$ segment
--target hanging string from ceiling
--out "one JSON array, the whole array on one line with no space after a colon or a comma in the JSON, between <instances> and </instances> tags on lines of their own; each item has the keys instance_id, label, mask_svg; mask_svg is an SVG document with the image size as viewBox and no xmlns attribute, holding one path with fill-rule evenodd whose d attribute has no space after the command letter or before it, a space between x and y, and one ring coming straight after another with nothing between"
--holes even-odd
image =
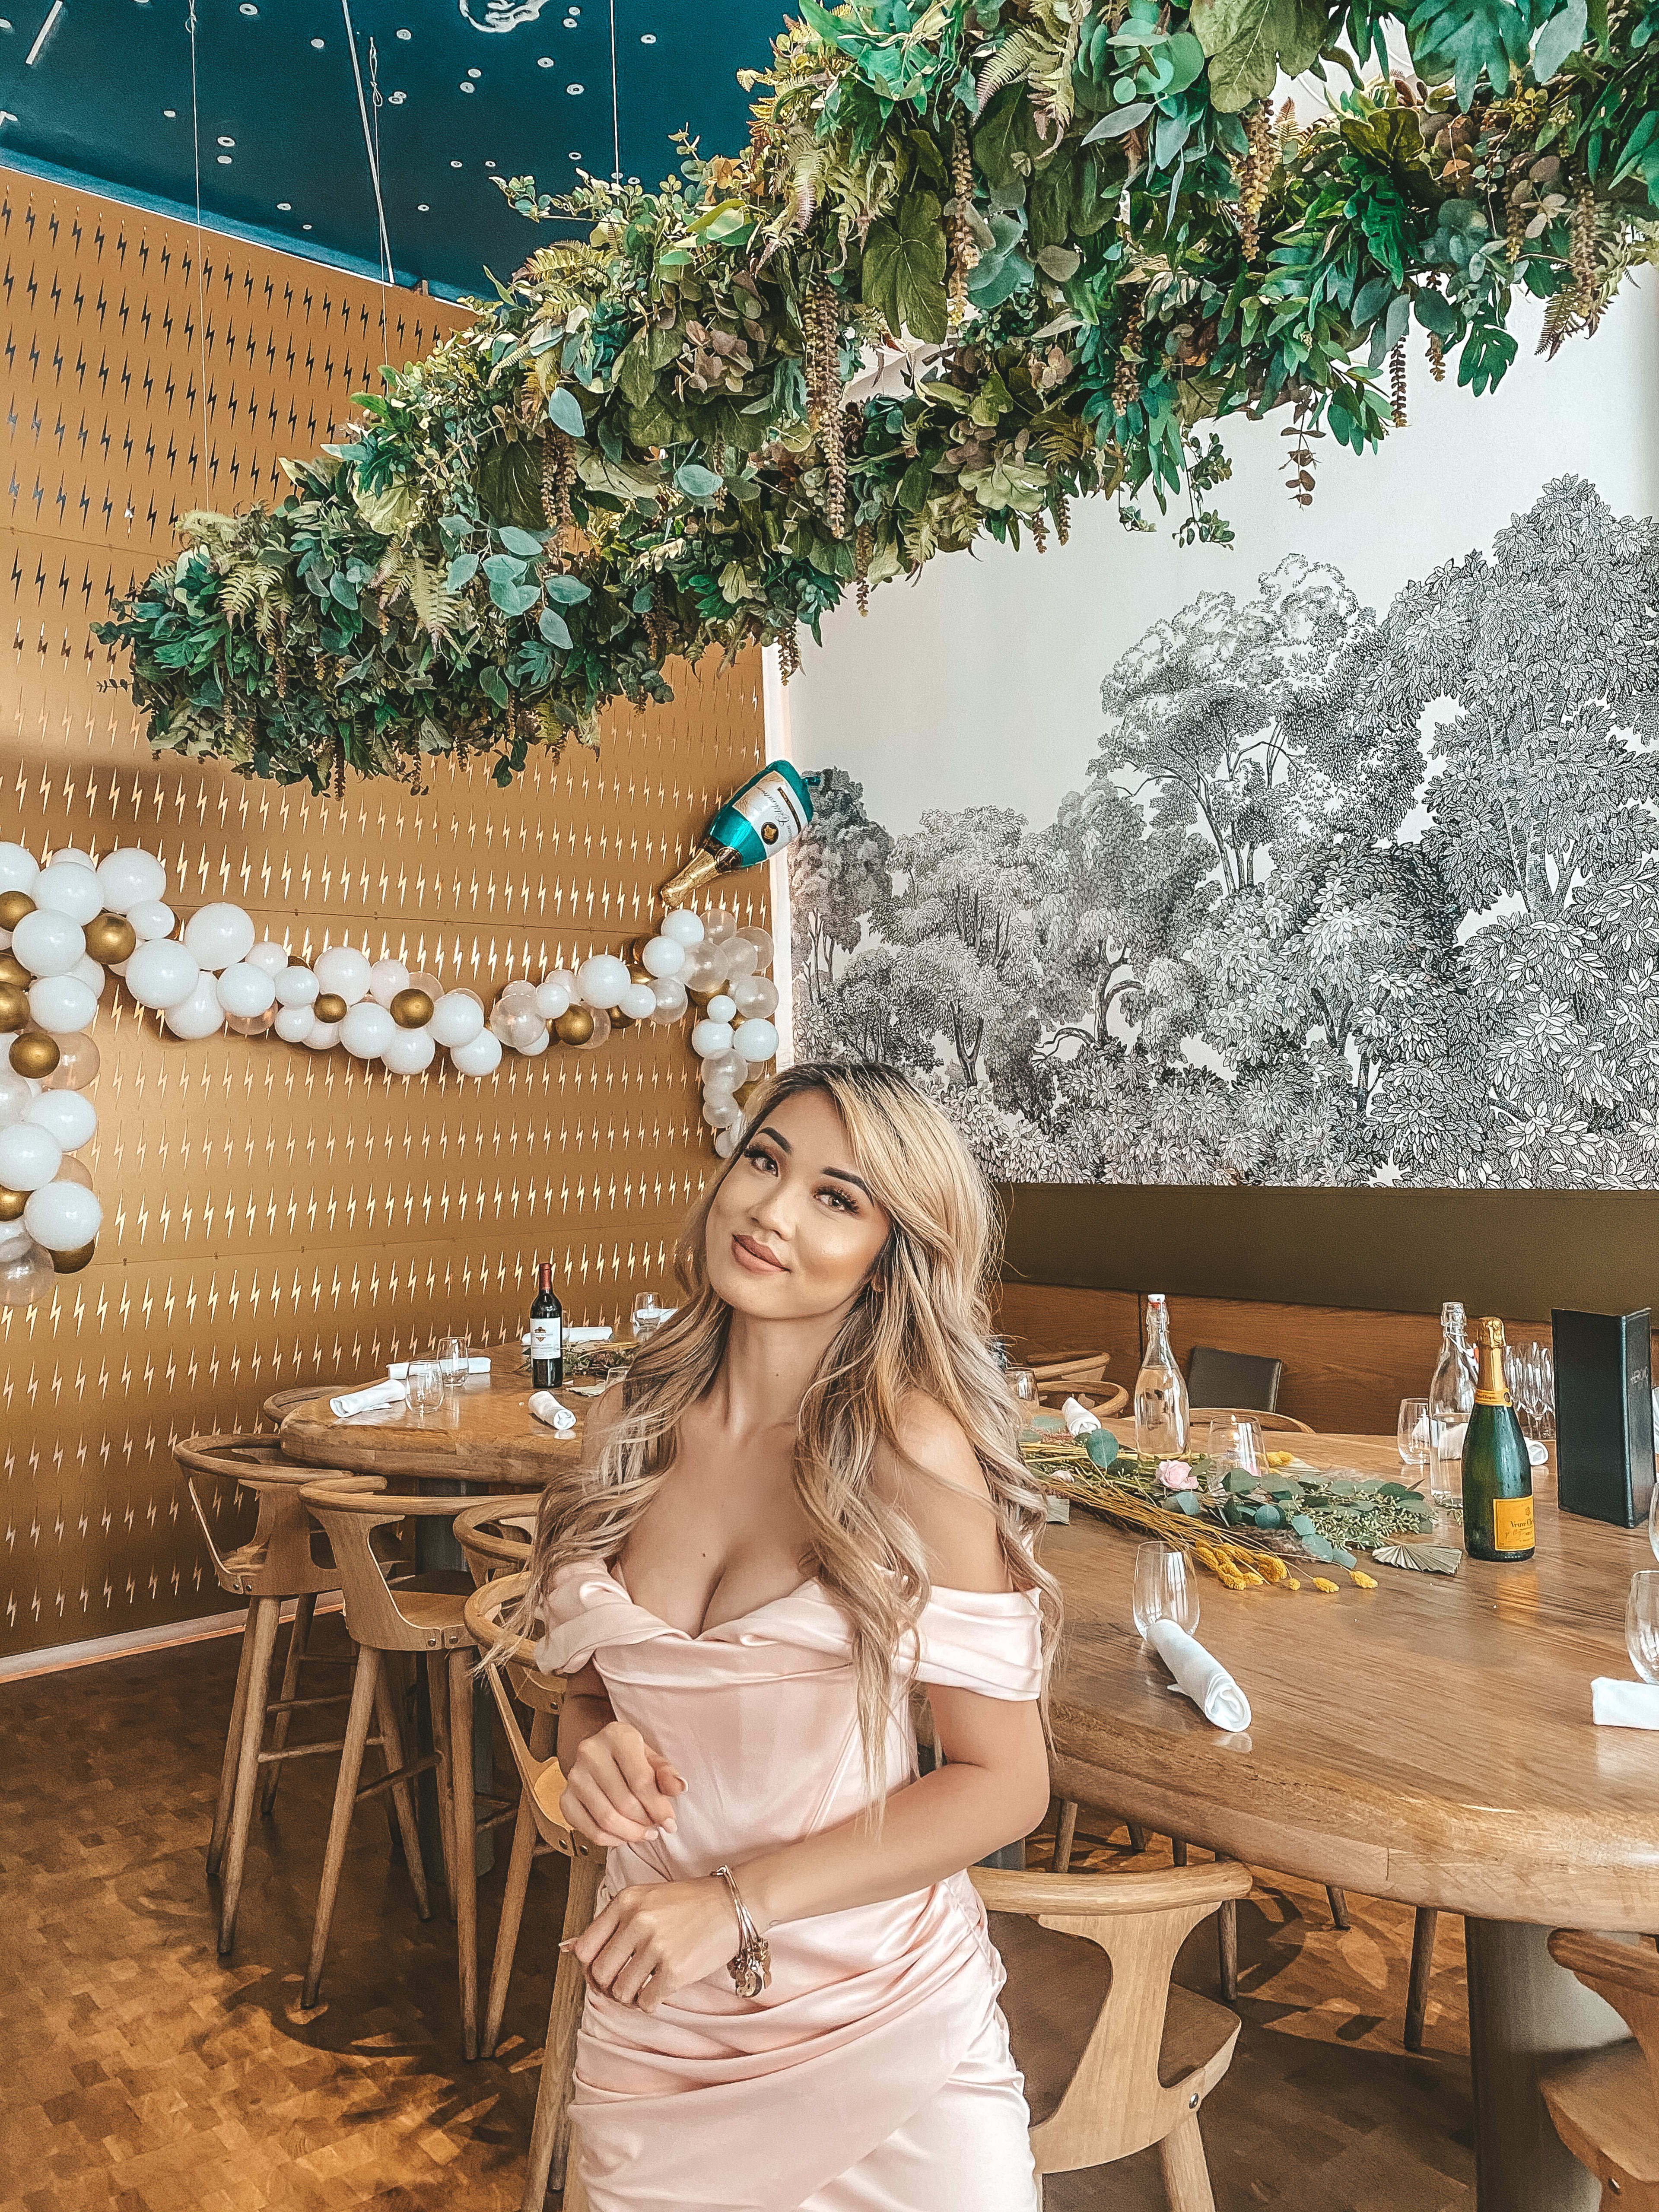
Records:
<instances>
[{"instance_id":1,"label":"hanging string from ceiling","mask_svg":"<svg viewBox=\"0 0 1659 2212\"><path fill-rule=\"evenodd\" d=\"M205 341L205 286L198 68L198 21L195 0L187 0L186 23L191 53L191 120L195 180L196 256L198 295L198 333L199 355L198 410L198 423L196 477L198 504L204 505L202 479L207 466L207 360Z\"/></svg>"},{"instance_id":2,"label":"hanging string from ceiling","mask_svg":"<svg viewBox=\"0 0 1659 2212\"><path fill-rule=\"evenodd\" d=\"M616 0L610 0L609 9L613 131L613 185L620 185L623 177L620 149L619 96L617 36L617 16Z\"/></svg>"},{"instance_id":3,"label":"hanging string from ceiling","mask_svg":"<svg viewBox=\"0 0 1659 2212\"><path fill-rule=\"evenodd\" d=\"M395 283L383 198L379 154L379 111L383 102L378 82L378 52L372 36L369 40L370 80L373 90L374 122L371 127L369 102L367 98L349 0L341 0L370 179L376 210L381 278L382 356L386 343L386 288Z\"/></svg>"}]
</instances>

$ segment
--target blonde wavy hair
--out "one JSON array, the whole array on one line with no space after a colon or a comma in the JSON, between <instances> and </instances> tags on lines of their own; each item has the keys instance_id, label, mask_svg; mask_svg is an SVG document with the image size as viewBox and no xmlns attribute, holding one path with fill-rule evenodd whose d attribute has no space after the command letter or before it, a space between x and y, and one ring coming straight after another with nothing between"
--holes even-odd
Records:
<instances>
[{"instance_id":1,"label":"blonde wavy hair","mask_svg":"<svg viewBox=\"0 0 1659 2212\"><path fill-rule=\"evenodd\" d=\"M947 1118L904 1077L877 1063L803 1063L775 1077L754 1100L738 1144L690 1217L677 1245L675 1269L685 1298L678 1313L640 1350L623 1389L623 1410L596 1461L554 1476L542 1499L520 1626L532 1633L552 1577L578 1559L615 1562L675 1460L682 1418L712 1387L725 1354L732 1310L708 1282L705 1224L719 1191L755 1132L783 1101L808 1091L826 1095L840 1115L855 1167L892 1223L889 1238L801 1401L793 1451L793 1486L811 1532L802 1571L815 1577L848 1624L866 1775L874 1808L884 1791L885 1731L894 1706L893 1654L906 1651L915 1677L917 1623L931 1594L924 1548L909 1519L874 1490L872 1468L884 1445L919 1474L898 1440L907 1399L923 1393L957 1419L973 1448L984 1478L1011 1585L1037 1592L1042 1614L1044 1694L1060 1621L1059 1587L1034 1556L1045 1502L1017 1454L1018 1420L1001 1368L990 1349L988 1291L1000 1245L992 1198L985 1182Z\"/></svg>"}]
</instances>

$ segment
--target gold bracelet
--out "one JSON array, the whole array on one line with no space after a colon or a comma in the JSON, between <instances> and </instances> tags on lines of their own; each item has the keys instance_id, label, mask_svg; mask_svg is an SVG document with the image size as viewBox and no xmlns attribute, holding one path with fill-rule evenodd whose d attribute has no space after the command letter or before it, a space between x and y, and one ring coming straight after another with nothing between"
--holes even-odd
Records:
<instances>
[{"instance_id":1,"label":"gold bracelet","mask_svg":"<svg viewBox=\"0 0 1659 2212\"><path fill-rule=\"evenodd\" d=\"M752 2000L758 1997L769 1984L771 1978L770 1948L751 1918L730 1869L723 1864L714 1870L715 1876L725 1882L738 1920L739 1940L738 1951L727 1964L734 1989L741 1996Z\"/></svg>"}]
</instances>

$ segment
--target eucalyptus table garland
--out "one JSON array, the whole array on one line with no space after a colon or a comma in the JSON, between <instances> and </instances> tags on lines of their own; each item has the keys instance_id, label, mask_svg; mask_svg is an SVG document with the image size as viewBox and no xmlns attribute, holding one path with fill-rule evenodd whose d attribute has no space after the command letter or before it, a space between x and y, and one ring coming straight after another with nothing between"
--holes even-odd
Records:
<instances>
[{"instance_id":1,"label":"eucalyptus table garland","mask_svg":"<svg viewBox=\"0 0 1659 2212\"><path fill-rule=\"evenodd\" d=\"M185 518L185 550L122 602L99 636L132 646L131 684L155 744L319 789L346 771L418 776L425 757L489 757L506 784L537 744L587 739L606 702L666 698L665 659L775 640L790 672L798 635L840 600L977 539L1065 538L1073 496L1115 492L1125 523L1146 528L1139 495L1179 503L1182 538L1225 543L1232 533L1209 497L1230 470L1212 421L1284 413L1290 496L1312 497L1317 438L1366 449L1406 420L1407 339L1417 331L1431 374L1486 393L1513 360L1516 289L1545 301L1545 346L1596 326L1629 266L1654 258L1659 172L1659 0L1407 0L1398 15L1361 0L857 0L835 10L799 0L803 18L776 41L741 156L685 159L657 191L587 181L556 202L521 177L502 185L523 214L586 226L539 249L466 328L365 398L349 434L288 469L295 490L276 509ZM1305 126L1272 101L1278 75L1322 71L1334 104ZM848 392L877 348L907 356L898 391ZM1390 29L1409 46L1411 67L1381 78Z\"/></svg>"}]
</instances>

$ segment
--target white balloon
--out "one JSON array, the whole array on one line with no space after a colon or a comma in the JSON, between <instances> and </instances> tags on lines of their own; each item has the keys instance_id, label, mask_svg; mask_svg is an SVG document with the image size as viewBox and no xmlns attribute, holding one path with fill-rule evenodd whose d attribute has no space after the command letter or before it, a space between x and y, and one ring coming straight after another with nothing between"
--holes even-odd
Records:
<instances>
[{"instance_id":1,"label":"white balloon","mask_svg":"<svg viewBox=\"0 0 1659 2212\"><path fill-rule=\"evenodd\" d=\"M706 911L702 917L706 936L712 943L721 944L736 935L738 926L736 917L725 909L718 908Z\"/></svg>"},{"instance_id":2,"label":"white balloon","mask_svg":"<svg viewBox=\"0 0 1659 2212\"><path fill-rule=\"evenodd\" d=\"M485 1027L483 1010L477 998L468 991L453 991L445 994L436 1003L432 1018L426 1026L434 1042L453 1048L466 1046L483 1034Z\"/></svg>"},{"instance_id":3,"label":"white balloon","mask_svg":"<svg viewBox=\"0 0 1659 2212\"><path fill-rule=\"evenodd\" d=\"M766 930L757 926L742 928L738 933L739 938L753 945L757 949L758 968L763 969L770 966L775 957L775 945L773 938Z\"/></svg>"},{"instance_id":4,"label":"white balloon","mask_svg":"<svg viewBox=\"0 0 1659 2212\"><path fill-rule=\"evenodd\" d=\"M302 1004L285 1004L278 1010L274 1024L275 1033L288 1042L297 1044L304 1042L314 1019L309 1003Z\"/></svg>"},{"instance_id":5,"label":"white balloon","mask_svg":"<svg viewBox=\"0 0 1659 2212\"><path fill-rule=\"evenodd\" d=\"M163 901L167 885L167 872L161 860L142 848L125 848L110 854L98 867L97 875L103 905L111 911L125 915L131 921L134 906Z\"/></svg>"},{"instance_id":6,"label":"white balloon","mask_svg":"<svg viewBox=\"0 0 1659 2212\"><path fill-rule=\"evenodd\" d=\"M40 872L32 893L38 910L56 912L82 926L105 908L98 878L93 869L61 858Z\"/></svg>"},{"instance_id":7,"label":"white balloon","mask_svg":"<svg viewBox=\"0 0 1659 2212\"><path fill-rule=\"evenodd\" d=\"M365 955L349 946L326 947L313 963L321 990L343 996L349 1007L368 994L372 968Z\"/></svg>"},{"instance_id":8,"label":"white balloon","mask_svg":"<svg viewBox=\"0 0 1659 2212\"><path fill-rule=\"evenodd\" d=\"M27 1202L22 1218L31 1235L48 1251L70 1252L94 1240L102 1225L103 1208L94 1192L76 1183L54 1181L35 1189Z\"/></svg>"},{"instance_id":9,"label":"white balloon","mask_svg":"<svg viewBox=\"0 0 1659 2212\"><path fill-rule=\"evenodd\" d=\"M398 1031L398 1025L388 1010L369 998L350 1006L340 1027L340 1041L354 1057L368 1060L378 1056Z\"/></svg>"},{"instance_id":10,"label":"white balloon","mask_svg":"<svg viewBox=\"0 0 1659 2212\"><path fill-rule=\"evenodd\" d=\"M696 914L686 909L679 909L669 913L662 921L660 935L687 948L701 941L705 934L703 922Z\"/></svg>"},{"instance_id":11,"label":"white balloon","mask_svg":"<svg viewBox=\"0 0 1659 2212\"><path fill-rule=\"evenodd\" d=\"M411 986L409 969L398 961L388 958L374 963L369 969L368 994L384 1008L390 1008L392 999Z\"/></svg>"},{"instance_id":12,"label":"white balloon","mask_svg":"<svg viewBox=\"0 0 1659 2212\"><path fill-rule=\"evenodd\" d=\"M523 979L517 979L506 985L499 995L496 1004L513 1016L529 1015L536 1012L536 988Z\"/></svg>"},{"instance_id":13,"label":"white balloon","mask_svg":"<svg viewBox=\"0 0 1659 2212\"><path fill-rule=\"evenodd\" d=\"M176 927L176 917L172 908L161 900L138 902L128 908L125 916L141 942L169 937Z\"/></svg>"},{"instance_id":14,"label":"white balloon","mask_svg":"<svg viewBox=\"0 0 1659 2212\"><path fill-rule=\"evenodd\" d=\"M187 997L164 1011L164 1024L172 1034L184 1040L197 1041L217 1033L222 1028L224 1012L217 997L215 977L209 972L198 972L197 981Z\"/></svg>"},{"instance_id":15,"label":"white balloon","mask_svg":"<svg viewBox=\"0 0 1659 2212\"><path fill-rule=\"evenodd\" d=\"M76 1152L91 1140L97 1129L97 1113L92 1101L82 1093L72 1091L44 1091L32 1101L22 1118L26 1122L46 1129L66 1153Z\"/></svg>"},{"instance_id":16,"label":"white balloon","mask_svg":"<svg viewBox=\"0 0 1659 2212\"><path fill-rule=\"evenodd\" d=\"M94 854L91 851L72 847L52 849L50 855L51 864L68 863L81 866L95 874L99 864Z\"/></svg>"},{"instance_id":17,"label":"white balloon","mask_svg":"<svg viewBox=\"0 0 1659 2212\"><path fill-rule=\"evenodd\" d=\"M544 1023L538 1025L536 1034L528 1042L520 1042L514 1039L514 1048L525 1059L536 1057L548 1051L550 1042L550 1032Z\"/></svg>"},{"instance_id":18,"label":"white balloon","mask_svg":"<svg viewBox=\"0 0 1659 2212\"><path fill-rule=\"evenodd\" d=\"M754 975L735 984L732 994L738 1012L744 1016L769 1018L775 1012L779 1002L778 988L769 978Z\"/></svg>"},{"instance_id":19,"label":"white balloon","mask_svg":"<svg viewBox=\"0 0 1659 2212\"><path fill-rule=\"evenodd\" d=\"M666 977L678 975L684 966L686 947L668 935L658 935L647 940L641 953L641 963L654 977Z\"/></svg>"},{"instance_id":20,"label":"white balloon","mask_svg":"<svg viewBox=\"0 0 1659 2212\"><path fill-rule=\"evenodd\" d=\"M729 1158L735 1150L738 1139L738 1129L734 1127L716 1130L714 1139L714 1149L717 1156L723 1159Z\"/></svg>"},{"instance_id":21,"label":"white balloon","mask_svg":"<svg viewBox=\"0 0 1659 2212\"><path fill-rule=\"evenodd\" d=\"M631 1019L642 1022L653 1019L657 1011L657 1003L653 986L645 983L632 983L623 994L618 1004L619 1011Z\"/></svg>"},{"instance_id":22,"label":"white balloon","mask_svg":"<svg viewBox=\"0 0 1659 2212\"><path fill-rule=\"evenodd\" d=\"M27 1121L0 1128L0 1185L15 1191L32 1192L54 1180L63 1163L63 1148L50 1131Z\"/></svg>"},{"instance_id":23,"label":"white balloon","mask_svg":"<svg viewBox=\"0 0 1659 2212\"><path fill-rule=\"evenodd\" d=\"M727 1049L703 1060L701 1072L705 1086L716 1083L730 1091L747 1079L747 1063L743 1055L734 1050Z\"/></svg>"},{"instance_id":24,"label":"white balloon","mask_svg":"<svg viewBox=\"0 0 1659 2212\"><path fill-rule=\"evenodd\" d=\"M777 1028L769 1020L757 1018L745 1020L737 1027L732 1041L735 1048L750 1063L764 1062L772 1059L777 1051L779 1040Z\"/></svg>"},{"instance_id":25,"label":"white balloon","mask_svg":"<svg viewBox=\"0 0 1659 2212\"><path fill-rule=\"evenodd\" d=\"M33 1241L20 1218L10 1221L0 1222L0 1265L11 1261L33 1247Z\"/></svg>"},{"instance_id":26,"label":"white balloon","mask_svg":"<svg viewBox=\"0 0 1659 2212\"><path fill-rule=\"evenodd\" d=\"M142 941L126 963L125 981L131 994L141 1005L159 1010L180 1006L195 990L202 975L198 962L183 945L167 938Z\"/></svg>"},{"instance_id":27,"label":"white balloon","mask_svg":"<svg viewBox=\"0 0 1659 2212\"><path fill-rule=\"evenodd\" d=\"M256 931L251 917L240 908L227 902L216 902L201 908L190 917L182 935L182 942L204 970L216 971L245 961L255 941Z\"/></svg>"},{"instance_id":28,"label":"white balloon","mask_svg":"<svg viewBox=\"0 0 1659 2212\"><path fill-rule=\"evenodd\" d=\"M87 1028L95 1017L98 1006L98 994L76 975L65 974L40 978L29 988L30 1017L40 1027L56 1032L75 1032Z\"/></svg>"},{"instance_id":29,"label":"white balloon","mask_svg":"<svg viewBox=\"0 0 1659 2212\"><path fill-rule=\"evenodd\" d=\"M729 980L735 981L753 974L759 965L758 953L751 942L741 936L734 936L722 945L725 972Z\"/></svg>"},{"instance_id":30,"label":"white balloon","mask_svg":"<svg viewBox=\"0 0 1659 2212\"><path fill-rule=\"evenodd\" d=\"M692 1052L704 1058L726 1051L733 1045L733 1030L729 1024L705 1020L698 1021L692 1030L690 1041Z\"/></svg>"},{"instance_id":31,"label":"white balloon","mask_svg":"<svg viewBox=\"0 0 1659 2212\"><path fill-rule=\"evenodd\" d=\"M562 979L550 977L538 986L535 994L536 1010L547 1021L556 1020L568 1010L571 1003L571 995Z\"/></svg>"},{"instance_id":32,"label":"white balloon","mask_svg":"<svg viewBox=\"0 0 1659 2212\"><path fill-rule=\"evenodd\" d=\"M612 1008L617 1005L631 981L626 963L613 955L598 954L583 963L576 973L582 1001L590 1007Z\"/></svg>"},{"instance_id":33,"label":"white balloon","mask_svg":"<svg viewBox=\"0 0 1659 2212\"><path fill-rule=\"evenodd\" d=\"M85 954L68 973L76 977L94 992L95 997L101 997L106 980L106 969Z\"/></svg>"},{"instance_id":34,"label":"white balloon","mask_svg":"<svg viewBox=\"0 0 1659 2212\"><path fill-rule=\"evenodd\" d=\"M481 1030L468 1042L451 1048L451 1063L461 1073L478 1077L489 1074L498 1068L504 1050L500 1041L493 1033Z\"/></svg>"},{"instance_id":35,"label":"white balloon","mask_svg":"<svg viewBox=\"0 0 1659 2212\"><path fill-rule=\"evenodd\" d=\"M32 854L23 846L10 842L0 842L0 892L20 890L33 896L34 885L40 872L39 865Z\"/></svg>"},{"instance_id":36,"label":"white balloon","mask_svg":"<svg viewBox=\"0 0 1659 2212\"><path fill-rule=\"evenodd\" d=\"M656 1006L655 1020L665 1025L678 1020L684 1015L689 1001L685 988L677 976L659 977L653 987Z\"/></svg>"},{"instance_id":37,"label":"white balloon","mask_svg":"<svg viewBox=\"0 0 1659 2212\"><path fill-rule=\"evenodd\" d=\"M279 1004L289 1009L308 1009L320 994L321 987L311 969L298 964L286 966L275 978L275 996Z\"/></svg>"},{"instance_id":38,"label":"white balloon","mask_svg":"<svg viewBox=\"0 0 1659 2212\"><path fill-rule=\"evenodd\" d=\"M742 1109L736 1105L728 1093L722 1098L706 1098L702 1109L702 1119L711 1128L722 1129L738 1127L743 1120Z\"/></svg>"},{"instance_id":39,"label":"white balloon","mask_svg":"<svg viewBox=\"0 0 1659 2212\"><path fill-rule=\"evenodd\" d=\"M269 970L249 961L228 966L217 978L216 993L219 1004L227 1014L246 1019L262 1015L276 1002L276 983Z\"/></svg>"},{"instance_id":40,"label":"white balloon","mask_svg":"<svg viewBox=\"0 0 1659 2212\"><path fill-rule=\"evenodd\" d=\"M84 933L78 921L51 909L39 908L21 918L15 927L11 951L15 959L35 976L59 975L70 972L85 953Z\"/></svg>"},{"instance_id":41,"label":"white balloon","mask_svg":"<svg viewBox=\"0 0 1659 2212\"><path fill-rule=\"evenodd\" d=\"M330 1049L339 1042L342 1024L336 1023L325 1023L317 1019L313 1013L310 1019L310 1025L301 1040L302 1043L310 1049L321 1051Z\"/></svg>"},{"instance_id":42,"label":"white balloon","mask_svg":"<svg viewBox=\"0 0 1659 2212\"><path fill-rule=\"evenodd\" d=\"M246 957L246 963L274 979L283 972L290 964L290 956L288 947L267 938L256 943Z\"/></svg>"},{"instance_id":43,"label":"white balloon","mask_svg":"<svg viewBox=\"0 0 1659 2212\"><path fill-rule=\"evenodd\" d=\"M0 1062L0 1127L26 1119L30 1104L40 1093L40 1086L30 1079L18 1075Z\"/></svg>"},{"instance_id":44,"label":"white balloon","mask_svg":"<svg viewBox=\"0 0 1659 2212\"><path fill-rule=\"evenodd\" d=\"M705 1018L712 1021L731 1024L738 1011L735 1000L726 993L722 992L715 994L708 1000L705 1009Z\"/></svg>"},{"instance_id":45,"label":"white balloon","mask_svg":"<svg viewBox=\"0 0 1659 2212\"><path fill-rule=\"evenodd\" d=\"M393 1036L381 1049L380 1059L390 1072L405 1076L417 1075L429 1066L434 1056L435 1048L428 1027L410 1030L398 1028L394 1023Z\"/></svg>"},{"instance_id":46,"label":"white balloon","mask_svg":"<svg viewBox=\"0 0 1659 2212\"><path fill-rule=\"evenodd\" d=\"M689 952L678 979L689 992L713 992L721 979L721 970L715 948L701 944Z\"/></svg>"}]
</instances>

